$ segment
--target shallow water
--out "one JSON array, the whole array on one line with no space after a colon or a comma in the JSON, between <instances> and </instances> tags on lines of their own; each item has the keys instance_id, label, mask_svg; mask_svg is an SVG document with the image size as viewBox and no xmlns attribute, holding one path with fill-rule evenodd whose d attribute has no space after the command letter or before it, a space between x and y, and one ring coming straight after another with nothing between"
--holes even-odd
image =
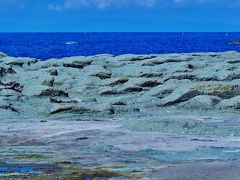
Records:
<instances>
[{"instance_id":1,"label":"shallow water","mask_svg":"<svg viewBox=\"0 0 240 180\"><path fill-rule=\"evenodd\" d=\"M50 171L53 172L57 170L58 170L60 169L56 166L49 166L33 165L18 165L20 164L16 165L12 164L13 165L0 165L0 177L2 172L2 174L7 173L34 173L47 171L50 172Z\"/></svg>"}]
</instances>

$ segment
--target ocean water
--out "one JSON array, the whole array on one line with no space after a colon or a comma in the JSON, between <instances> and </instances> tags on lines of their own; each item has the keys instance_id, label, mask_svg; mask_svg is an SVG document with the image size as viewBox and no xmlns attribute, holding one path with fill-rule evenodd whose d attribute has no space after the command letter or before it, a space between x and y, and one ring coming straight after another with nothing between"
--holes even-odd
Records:
<instances>
[{"instance_id":1,"label":"ocean water","mask_svg":"<svg viewBox=\"0 0 240 180\"><path fill-rule=\"evenodd\" d=\"M229 44L231 41L240 40L240 33L0 33L0 51L5 53L11 56L32 57L44 60L51 58L59 58L71 56L104 54L108 53L109 54L117 55L129 53L136 54L150 54L173 53L204 52L219 52L233 50L240 51L240 45Z\"/></svg>"}]
</instances>

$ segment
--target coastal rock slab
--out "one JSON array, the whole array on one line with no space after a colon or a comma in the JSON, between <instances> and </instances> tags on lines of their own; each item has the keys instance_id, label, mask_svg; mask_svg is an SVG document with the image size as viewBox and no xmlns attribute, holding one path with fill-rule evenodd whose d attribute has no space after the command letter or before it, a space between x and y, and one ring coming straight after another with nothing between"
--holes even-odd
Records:
<instances>
[{"instance_id":1,"label":"coastal rock slab","mask_svg":"<svg viewBox=\"0 0 240 180\"><path fill-rule=\"evenodd\" d=\"M200 110L198 109L203 110L207 110L214 109L217 104L223 99L220 98L215 96L201 95L199 96L197 96L187 101L180 104L179 106L182 107L189 109Z\"/></svg>"},{"instance_id":2,"label":"coastal rock slab","mask_svg":"<svg viewBox=\"0 0 240 180\"><path fill-rule=\"evenodd\" d=\"M8 105L12 104L12 107L19 107L19 114L26 116L30 114L41 117L48 114L68 114L91 114L92 111L94 115L113 115L121 113L136 112L142 112L161 111L167 109L182 107L189 109L200 109L198 110L211 109L234 109L238 109L238 96L240 96L240 53L236 52L227 52L223 53L204 53L145 55L98 55L85 57L83 56L70 57L59 59L51 59L44 61L37 60L33 58L19 58L5 56L0 59L0 96L4 97L3 107L10 109ZM3 110L10 118L12 112ZM74 104L71 102L82 102L79 104ZM52 99L51 103L48 99Z\"/></svg>"}]
</instances>

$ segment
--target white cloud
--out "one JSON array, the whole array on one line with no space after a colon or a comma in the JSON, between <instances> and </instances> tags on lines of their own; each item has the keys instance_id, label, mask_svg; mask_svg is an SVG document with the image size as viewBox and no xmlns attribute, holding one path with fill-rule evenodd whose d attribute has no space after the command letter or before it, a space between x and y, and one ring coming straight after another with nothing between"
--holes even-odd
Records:
<instances>
[{"instance_id":1,"label":"white cloud","mask_svg":"<svg viewBox=\"0 0 240 180\"><path fill-rule=\"evenodd\" d=\"M63 0L65 1L61 4L49 4L48 6L50 10L63 11L61 10L77 9L87 7L91 7L91 6L101 10L106 9L112 7L116 7L120 8L134 5L135 6L150 7L154 6L157 1L160 1L158 0Z\"/></svg>"},{"instance_id":2,"label":"white cloud","mask_svg":"<svg viewBox=\"0 0 240 180\"><path fill-rule=\"evenodd\" d=\"M53 4L48 5L49 9L51 10L60 11L73 9L77 9L89 7L93 7L97 9L102 10L113 7L118 8L130 7L134 6L150 8L152 7L171 6L178 5L182 6L201 4L203 5L208 3L209 4L213 4L213 6L218 6L220 5L228 7L239 5L240 5L240 0L189 0L63 0L63 3Z\"/></svg>"}]
</instances>

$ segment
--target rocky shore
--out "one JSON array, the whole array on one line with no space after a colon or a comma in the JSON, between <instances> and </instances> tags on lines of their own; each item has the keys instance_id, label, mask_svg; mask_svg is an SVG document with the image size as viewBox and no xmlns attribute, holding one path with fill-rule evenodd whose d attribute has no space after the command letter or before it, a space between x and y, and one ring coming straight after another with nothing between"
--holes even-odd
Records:
<instances>
[{"instance_id":1,"label":"rocky shore","mask_svg":"<svg viewBox=\"0 0 240 180\"><path fill-rule=\"evenodd\" d=\"M239 177L240 145L239 140L240 132L239 119L240 97L240 52L224 52L222 53L201 53L150 55L100 55L85 57L68 57L61 59L51 59L44 61L32 58L10 57L0 52L0 113L1 117L0 134L0 177L7 177L16 178L32 176L36 178L41 176L62 178L66 176L73 177L126 179L130 178L157 179L180 179L204 178L208 176L210 167L217 173L219 167L224 174L212 174L208 177L231 177L230 172L234 173L234 178ZM190 172L189 166L195 171L201 168L201 176ZM234 167L232 171L228 171L229 167ZM170 171L179 172L171 175Z\"/></svg>"},{"instance_id":2,"label":"rocky shore","mask_svg":"<svg viewBox=\"0 0 240 180\"><path fill-rule=\"evenodd\" d=\"M208 110L219 109L224 110L229 109L236 110L240 108L240 53L234 52L226 52L224 53L202 53L180 54L150 55L122 55L118 56L108 55L100 55L88 57L72 57L60 59L51 59L47 61L42 61L32 58L19 58L9 57L3 54L0 57L0 73L1 77L0 86L0 114L7 116L18 116L46 117L53 116L58 117L64 115L86 115L92 117L96 116L115 115L120 113L124 113L144 111L149 109L156 108L160 111L164 107L174 106L180 108L195 110Z\"/></svg>"}]
</instances>

